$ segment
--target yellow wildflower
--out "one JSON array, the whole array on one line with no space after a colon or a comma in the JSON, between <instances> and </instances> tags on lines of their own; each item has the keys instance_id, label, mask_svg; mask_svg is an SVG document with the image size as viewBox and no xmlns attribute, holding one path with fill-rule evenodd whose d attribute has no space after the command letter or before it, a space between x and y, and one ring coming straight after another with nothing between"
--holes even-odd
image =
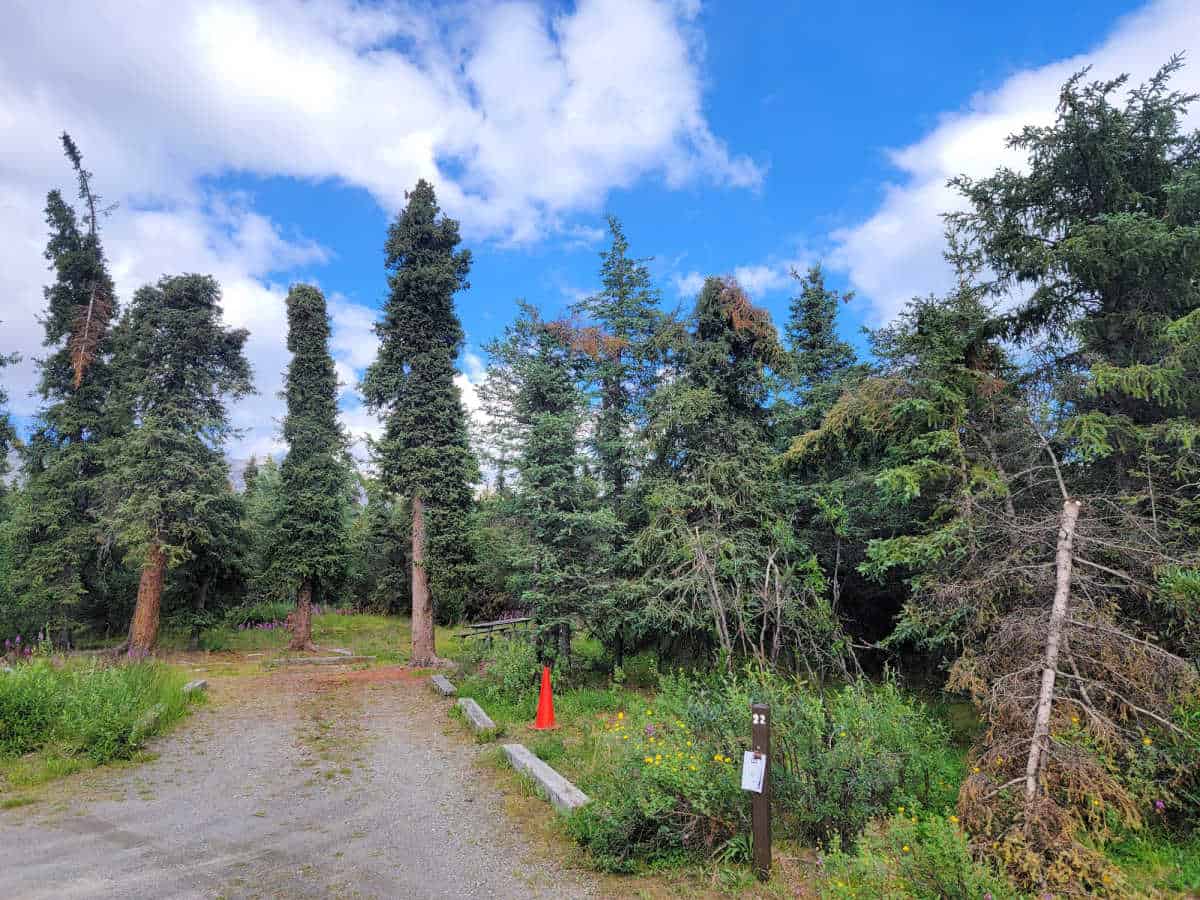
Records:
<instances>
[{"instance_id":1,"label":"yellow wildflower","mask_svg":"<svg viewBox=\"0 0 1200 900\"><path fill-rule=\"evenodd\" d=\"M898 807L898 812L902 815L905 811L905 807L902 805Z\"/></svg>"},{"instance_id":2,"label":"yellow wildflower","mask_svg":"<svg viewBox=\"0 0 1200 900\"><path fill-rule=\"evenodd\" d=\"M972 772L976 774L980 773L980 769L977 765L972 767Z\"/></svg>"},{"instance_id":3,"label":"yellow wildflower","mask_svg":"<svg viewBox=\"0 0 1200 900\"><path fill-rule=\"evenodd\" d=\"M624 718L624 712L620 710L617 715L618 720L623 720Z\"/></svg>"},{"instance_id":4,"label":"yellow wildflower","mask_svg":"<svg viewBox=\"0 0 1200 900\"><path fill-rule=\"evenodd\" d=\"M1142 741L1143 745L1148 747L1152 744L1152 740L1149 736L1145 736Z\"/></svg>"},{"instance_id":5,"label":"yellow wildflower","mask_svg":"<svg viewBox=\"0 0 1200 900\"><path fill-rule=\"evenodd\" d=\"M956 824L960 821L956 815L949 815L949 822L952 824Z\"/></svg>"},{"instance_id":6,"label":"yellow wildflower","mask_svg":"<svg viewBox=\"0 0 1200 900\"><path fill-rule=\"evenodd\" d=\"M905 844L902 848L902 852L906 853L910 852L910 848L909 845Z\"/></svg>"},{"instance_id":7,"label":"yellow wildflower","mask_svg":"<svg viewBox=\"0 0 1200 900\"><path fill-rule=\"evenodd\" d=\"M623 734L622 737L623 740L629 740L629 735L627 734Z\"/></svg>"},{"instance_id":8,"label":"yellow wildflower","mask_svg":"<svg viewBox=\"0 0 1200 900\"><path fill-rule=\"evenodd\" d=\"M693 741L689 740L685 743L688 747L692 747L693 745Z\"/></svg>"},{"instance_id":9,"label":"yellow wildflower","mask_svg":"<svg viewBox=\"0 0 1200 900\"><path fill-rule=\"evenodd\" d=\"M654 760L652 756L648 756L644 758L644 762L648 764L652 764Z\"/></svg>"},{"instance_id":10,"label":"yellow wildflower","mask_svg":"<svg viewBox=\"0 0 1200 900\"><path fill-rule=\"evenodd\" d=\"M698 767L693 763L694 764L689 764L689 769L692 771L697 771Z\"/></svg>"},{"instance_id":11,"label":"yellow wildflower","mask_svg":"<svg viewBox=\"0 0 1200 900\"><path fill-rule=\"evenodd\" d=\"M716 762L721 762L722 760L722 755L718 753L714 755L713 760Z\"/></svg>"}]
</instances>

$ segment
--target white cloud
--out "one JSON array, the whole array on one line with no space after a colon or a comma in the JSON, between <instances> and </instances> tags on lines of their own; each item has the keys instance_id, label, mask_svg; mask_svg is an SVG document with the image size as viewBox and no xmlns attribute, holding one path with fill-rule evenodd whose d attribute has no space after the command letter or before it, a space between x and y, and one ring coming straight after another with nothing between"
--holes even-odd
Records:
<instances>
[{"instance_id":1,"label":"white cloud","mask_svg":"<svg viewBox=\"0 0 1200 900\"><path fill-rule=\"evenodd\" d=\"M283 277L322 264L331 252L254 212L251 198L205 190L205 179L236 172L338 182L365 188L390 212L401 207L404 191L420 177L432 178L446 211L461 218L467 238L523 242L557 232L576 245L597 240L597 230L570 223L572 214L599 211L608 192L655 173L674 185L700 180L736 187L756 187L763 176L754 162L731 154L707 126L702 106L702 43L691 23L695 4L647 0L581 0L570 11L553 14L532 3L476 3L426 7L333 0L179 0L170 4L108 3L93 15L69 15L64 2L9 0L0 32L0 126L5 142L0 188L0 351L22 351L27 361L5 375L16 413L29 415L37 406L29 397L41 338L44 229L40 207L49 186L72 186L56 137L66 127L77 140L104 196L122 206L105 225L104 239L121 298L164 273L198 270L222 281L227 321L252 332L248 348L260 395L236 406L235 418L248 435L234 453L277 451L278 391L286 362ZM374 357L373 310L333 294L329 303L339 377L348 384ZM378 425L345 394L347 428L366 434ZM472 377L460 383L467 405L475 404Z\"/></svg>"},{"instance_id":2,"label":"white cloud","mask_svg":"<svg viewBox=\"0 0 1200 900\"><path fill-rule=\"evenodd\" d=\"M792 272L806 270L808 263L800 259L787 259L737 266L729 273L750 296L758 297L782 291L790 287L793 283ZM671 277L680 298L693 299L703 286L705 275L697 271L690 271L685 274L677 273Z\"/></svg>"},{"instance_id":3,"label":"white cloud","mask_svg":"<svg viewBox=\"0 0 1200 900\"><path fill-rule=\"evenodd\" d=\"M973 97L965 109L946 115L935 129L913 145L890 152L889 158L902 175L898 183L887 185L879 209L866 221L832 235L837 246L831 262L846 272L858 294L869 303L874 322L890 320L911 297L945 290L953 286L953 272L942 257L944 244L941 214L961 208L961 199L945 185L948 179L961 173L977 177L987 175L1001 165L1020 167L1024 161L1005 146L1005 138L1027 124L1046 124L1053 120L1059 89L1071 73L1092 64L1091 78L1103 79L1128 71L1135 83L1148 77L1175 52L1192 51L1192 63L1176 76L1174 87L1185 92L1200 90L1200 5L1193 0L1161 0L1118 22L1106 40L1091 52L1013 75L996 90ZM1194 106L1190 116L1194 128L1197 114Z\"/></svg>"}]
</instances>

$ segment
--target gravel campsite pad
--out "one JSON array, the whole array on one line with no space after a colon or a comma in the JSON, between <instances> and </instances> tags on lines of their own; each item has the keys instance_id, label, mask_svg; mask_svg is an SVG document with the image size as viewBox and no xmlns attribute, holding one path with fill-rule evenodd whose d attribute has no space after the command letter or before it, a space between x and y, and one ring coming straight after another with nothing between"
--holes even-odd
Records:
<instances>
[{"instance_id":1,"label":"gravel campsite pad","mask_svg":"<svg viewBox=\"0 0 1200 900\"><path fill-rule=\"evenodd\" d=\"M586 874L562 867L522 838L505 818L500 799L481 777L475 756L482 750L445 733L446 717L418 680L399 672L369 670L363 673L295 672L213 679L212 701L152 748L158 758L139 766L99 771L44 788L37 804L0 812L0 850L6 896L27 898L356 897L368 898L579 897L596 892Z\"/></svg>"}]
</instances>

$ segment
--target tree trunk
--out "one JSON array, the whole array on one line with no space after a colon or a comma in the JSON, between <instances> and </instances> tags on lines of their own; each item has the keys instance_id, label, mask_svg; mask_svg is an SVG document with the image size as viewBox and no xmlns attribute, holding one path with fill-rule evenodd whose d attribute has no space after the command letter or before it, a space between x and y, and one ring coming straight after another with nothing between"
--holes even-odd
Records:
<instances>
[{"instance_id":1,"label":"tree trunk","mask_svg":"<svg viewBox=\"0 0 1200 900\"><path fill-rule=\"evenodd\" d=\"M436 656L432 600L429 589L428 573L425 564L426 534L424 504L420 496L414 495L412 502L412 649L409 665L413 667L425 667L437 665L439 661Z\"/></svg>"},{"instance_id":2,"label":"tree trunk","mask_svg":"<svg viewBox=\"0 0 1200 900\"><path fill-rule=\"evenodd\" d=\"M161 600L166 568L166 557L159 543L154 542L148 551L141 574L135 609L130 628L128 655L132 658L142 657L150 653L155 644L159 625Z\"/></svg>"},{"instance_id":3,"label":"tree trunk","mask_svg":"<svg viewBox=\"0 0 1200 900\"><path fill-rule=\"evenodd\" d=\"M302 582L298 591L295 612L293 617L292 636L289 646L290 650L305 650L312 649L311 634L312 600L313 589L312 578L305 578Z\"/></svg>"},{"instance_id":4,"label":"tree trunk","mask_svg":"<svg viewBox=\"0 0 1200 900\"><path fill-rule=\"evenodd\" d=\"M1056 587L1046 635L1044 663L1033 731L1026 768L1025 785L1026 803L1032 802L1037 794L1040 773L1045 763L1045 756L1048 751L1049 723L1052 710L1058 660L1064 626L1068 616L1073 562L1073 546L1076 527L1081 505L1080 501L1068 498L1064 500L1060 521L1056 554Z\"/></svg>"},{"instance_id":5,"label":"tree trunk","mask_svg":"<svg viewBox=\"0 0 1200 900\"><path fill-rule=\"evenodd\" d=\"M194 619L191 632L190 649L194 651L199 649L201 632L200 617L206 609L207 597L212 578L211 572L204 576L198 587L194 608L196 615Z\"/></svg>"}]
</instances>

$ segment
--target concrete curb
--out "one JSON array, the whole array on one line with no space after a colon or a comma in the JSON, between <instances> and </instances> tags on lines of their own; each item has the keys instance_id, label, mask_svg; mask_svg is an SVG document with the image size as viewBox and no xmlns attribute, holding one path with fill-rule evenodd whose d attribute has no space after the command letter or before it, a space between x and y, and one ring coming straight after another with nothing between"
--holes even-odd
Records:
<instances>
[{"instance_id":1,"label":"concrete curb","mask_svg":"<svg viewBox=\"0 0 1200 900\"><path fill-rule=\"evenodd\" d=\"M186 683L182 690L183 690L184 695L189 695L195 692L202 692L206 690L208 686L207 680L199 679Z\"/></svg>"},{"instance_id":2,"label":"concrete curb","mask_svg":"<svg viewBox=\"0 0 1200 900\"><path fill-rule=\"evenodd\" d=\"M333 657L316 657L282 658L266 661L267 667L311 665L353 665L359 663L374 661L376 656L335 656Z\"/></svg>"},{"instance_id":3,"label":"concrete curb","mask_svg":"<svg viewBox=\"0 0 1200 900\"><path fill-rule=\"evenodd\" d=\"M436 674L430 677L430 682L433 687L441 696L445 697L454 696L457 692L455 687L444 675Z\"/></svg>"},{"instance_id":4,"label":"concrete curb","mask_svg":"<svg viewBox=\"0 0 1200 900\"><path fill-rule=\"evenodd\" d=\"M552 804L561 812L569 812L590 802L590 798L579 789L521 744L504 744L502 748L513 768L530 776L545 793Z\"/></svg>"},{"instance_id":5,"label":"concrete curb","mask_svg":"<svg viewBox=\"0 0 1200 900\"><path fill-rule=\"evenodd\" d=\"M477 734L496 731L497 726L473 698L460 698L456 704L462 711L471 727Z\"/></svg>"}]
</instances>

